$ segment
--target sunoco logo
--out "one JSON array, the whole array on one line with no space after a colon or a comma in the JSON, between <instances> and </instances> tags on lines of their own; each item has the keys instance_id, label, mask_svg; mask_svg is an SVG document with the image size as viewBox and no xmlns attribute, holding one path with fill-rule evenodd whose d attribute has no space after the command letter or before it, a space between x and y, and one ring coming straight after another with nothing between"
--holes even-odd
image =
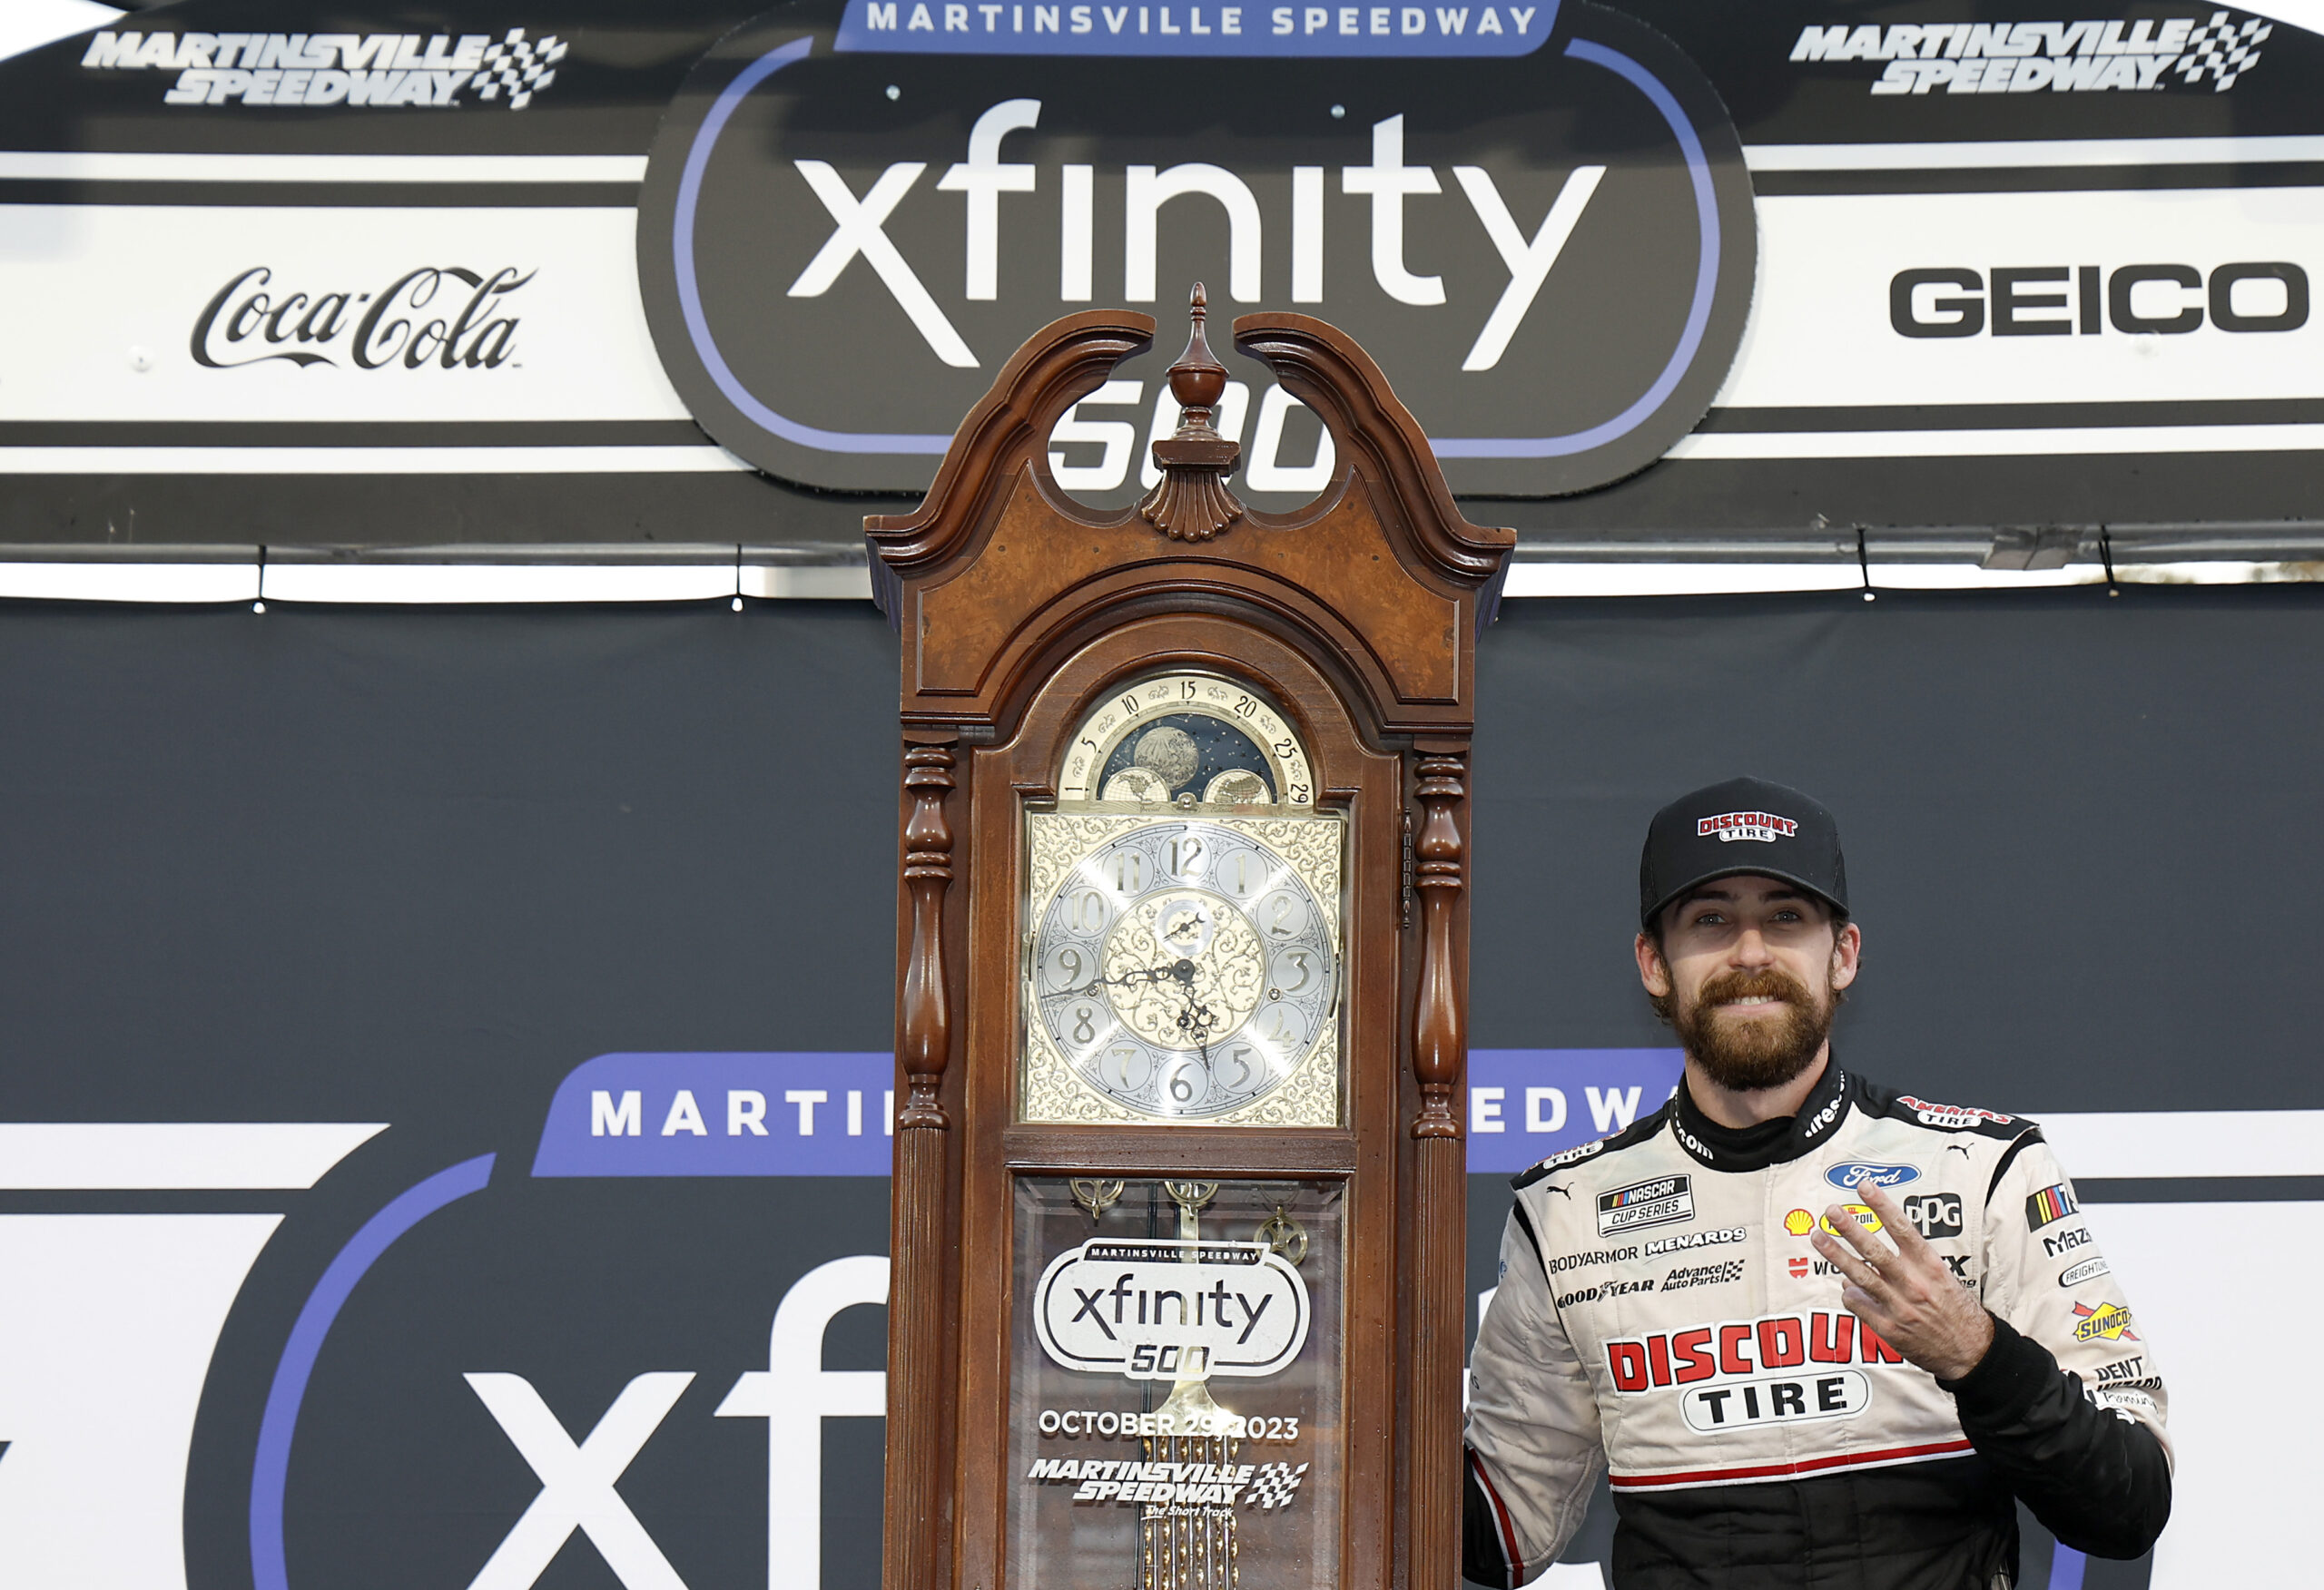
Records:
<instances>
[{"instance_id":1,"label":"sunoco logo","mask_svg":"<svg viewBox=\"0 0 2324 1590\"><path fill-rule=\"evenodd\" d=\"M533 279L534 273L504 267L488 275L457 266L410 269L376 290L301 289L278 283L270 267L248 268L218 289L196 321L190 339L192 357L203 367L221 369L281 360L296 366L344 365L366 370L388 368L459 369L497 368L511 358L518 319L507 312L507 299Z\"/></svg>"},{"instance_id":2,"label":"sunoco logo","mask_svg":"<svg viewBox=\"0 0 2324 1590\"><path fill-rule=\"evenodd\" d=\"M461 104L463 96L520 110L553 83L567 45L554 34L531 40L524 28L511 28L499 40L487 34L308 34L102 31L94 35L80 64L86 69L172 74L162 102L173 105L441 107Z\"/></svg>"},{"instance_id":3,"label":"sunoco logo","mask_svg":"<svg viewBox=\"0 0 2324 1590\"><path fill-rule=\"evenodd\" d=\"M1804 27L1788 57L1793 63L1886 63L1868 85L1874 95L1952 93L2142 92L2180 87L2224 93L2256 64L2271 24L2220 10L2174 17L2015 23L1841 24Z\"/></svg>"}]
</instances>

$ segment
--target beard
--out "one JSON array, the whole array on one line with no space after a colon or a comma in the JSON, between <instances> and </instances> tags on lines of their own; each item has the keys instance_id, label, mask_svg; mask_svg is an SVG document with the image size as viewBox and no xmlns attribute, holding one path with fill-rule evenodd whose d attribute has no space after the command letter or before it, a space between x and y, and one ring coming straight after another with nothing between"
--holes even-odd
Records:
<instances>
[{"instance_id":1,"label":"beard","mask_svg":"<svg viewBox=\"0 0 2324 1590\"><path fill-rule=\"evenodd\" d=\"M1654 998L1656 1013L1673 1026L1688 1055L1700 1065L1710 1081L1730 1091L1756 1091L1780 1086L1797 1078L1817 1055L1828 1036L1839 995L1828 983L1821 999L1787 971L1772 967L1750 973L1731 971L1711 978L1682 1009L1668 996ZM1718 1006L1754 996L1780 1000L1784 1010L1778 1018L1722 1019Z\"/></svg>"}]
</instances>

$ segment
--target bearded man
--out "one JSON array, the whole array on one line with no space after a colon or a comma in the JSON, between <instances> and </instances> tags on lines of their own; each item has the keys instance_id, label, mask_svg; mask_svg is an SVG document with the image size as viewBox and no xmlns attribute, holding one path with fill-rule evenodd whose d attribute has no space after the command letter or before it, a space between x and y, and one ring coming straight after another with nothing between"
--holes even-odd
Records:
<instances>
[{"instance_id":1,"label":"bearded man","mask_svg":"<svg viewBox=\"0 0 2324 1590\"><path fill-rule=\"evenodd\" d=\"M2017 1502L2072 1549L2105 1557L2142 1556L2167 1522L2171 1487L2165 1392L2147 1344L2052 1152L2033 1122L1897 1094L1840 1069L1828 1041L1835 1009L1858 975L1864 935L1851 919L1837 822L1821 804L1785 786L1742 778L1683 796L1653 818L1641 862L1637 967L1649 996L1684 1045L1684 1081L1663 1109L1613 1137L1561 1153L1518 1177L1496 1290L1473 1350L1464 1526L1466 1577L1512 1590L1553 1563L1581 1523L1599 1472L1609 1469L1616 1511L1613 1588L1812 1586L1819 1590L2005 1590L2018 1580Z\"/></svg>"}]
</instances>

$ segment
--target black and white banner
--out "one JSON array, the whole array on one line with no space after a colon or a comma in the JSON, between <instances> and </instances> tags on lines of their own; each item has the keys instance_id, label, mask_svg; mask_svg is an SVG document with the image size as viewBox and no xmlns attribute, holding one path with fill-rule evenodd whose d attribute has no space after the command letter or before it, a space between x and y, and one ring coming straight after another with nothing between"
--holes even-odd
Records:
<instances>
[{"instance_id":1,"label":"black and white banner","mask_svg":"<svg viewBox=\"0 0 2324 1590\"><path fill-rule=\"evenodd\" d=\"M1110 301L1175 318L1187 280L1206 279L1219 310L1301 309L1347 326L1380 356L1456 482L1532 529L2257 521L2313 517L2301 488L2324 419L2312 297L2324 231L2324 113L2310 93L2324 49L2297 16L2163 4L2074 18L1992 2L1969 19L1676 4L1374 7L788 5L666 9L649 33L619 7L578 3L450 23L389 6L330 34L280 0L181 0L2 64L0 294L22 307L0 395L0 471L15 475L12 535L71 540L101 500L115 538L219 540L237 505L297 501L310 540L427 539L391 524L453 514L466 540L636 537L664 481L697 540L851 539L847 515L793 486L915 493L957 418L1021 337L1060 312ZM1068 490L1117 503L1142 489L1144 442L1170 421L1157 373L1169 350L1130 363L1059 427L1051 466ZM1256 368L1238 370L1220 418L1245 443L1244 490L1284 506L1330 478L1331 440ZM369 505L336 527L319 499L260 483L293 475L374 477ZM534 483L486 512L475 494L516 475Z\"/></svg>"}]
</instances>

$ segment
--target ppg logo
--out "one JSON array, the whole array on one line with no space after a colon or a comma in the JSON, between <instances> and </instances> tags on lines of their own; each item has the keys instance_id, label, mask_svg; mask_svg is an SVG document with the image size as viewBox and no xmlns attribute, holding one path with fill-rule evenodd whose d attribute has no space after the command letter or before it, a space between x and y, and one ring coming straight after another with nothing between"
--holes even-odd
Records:
<instances>
[{"instance_id":1,"label":"ppg logo","mask_svg":"<svg viewBox=\"0 0 2324 1590\"><path fill-rule=\"evenodd\" d=\"M1902 1202L1905 1219L1926 1239L1961 1236L1964 1229L1963 1202L1957 1194L1939 1193L1908 1197Z\"/></svg>"}]
</instances>

